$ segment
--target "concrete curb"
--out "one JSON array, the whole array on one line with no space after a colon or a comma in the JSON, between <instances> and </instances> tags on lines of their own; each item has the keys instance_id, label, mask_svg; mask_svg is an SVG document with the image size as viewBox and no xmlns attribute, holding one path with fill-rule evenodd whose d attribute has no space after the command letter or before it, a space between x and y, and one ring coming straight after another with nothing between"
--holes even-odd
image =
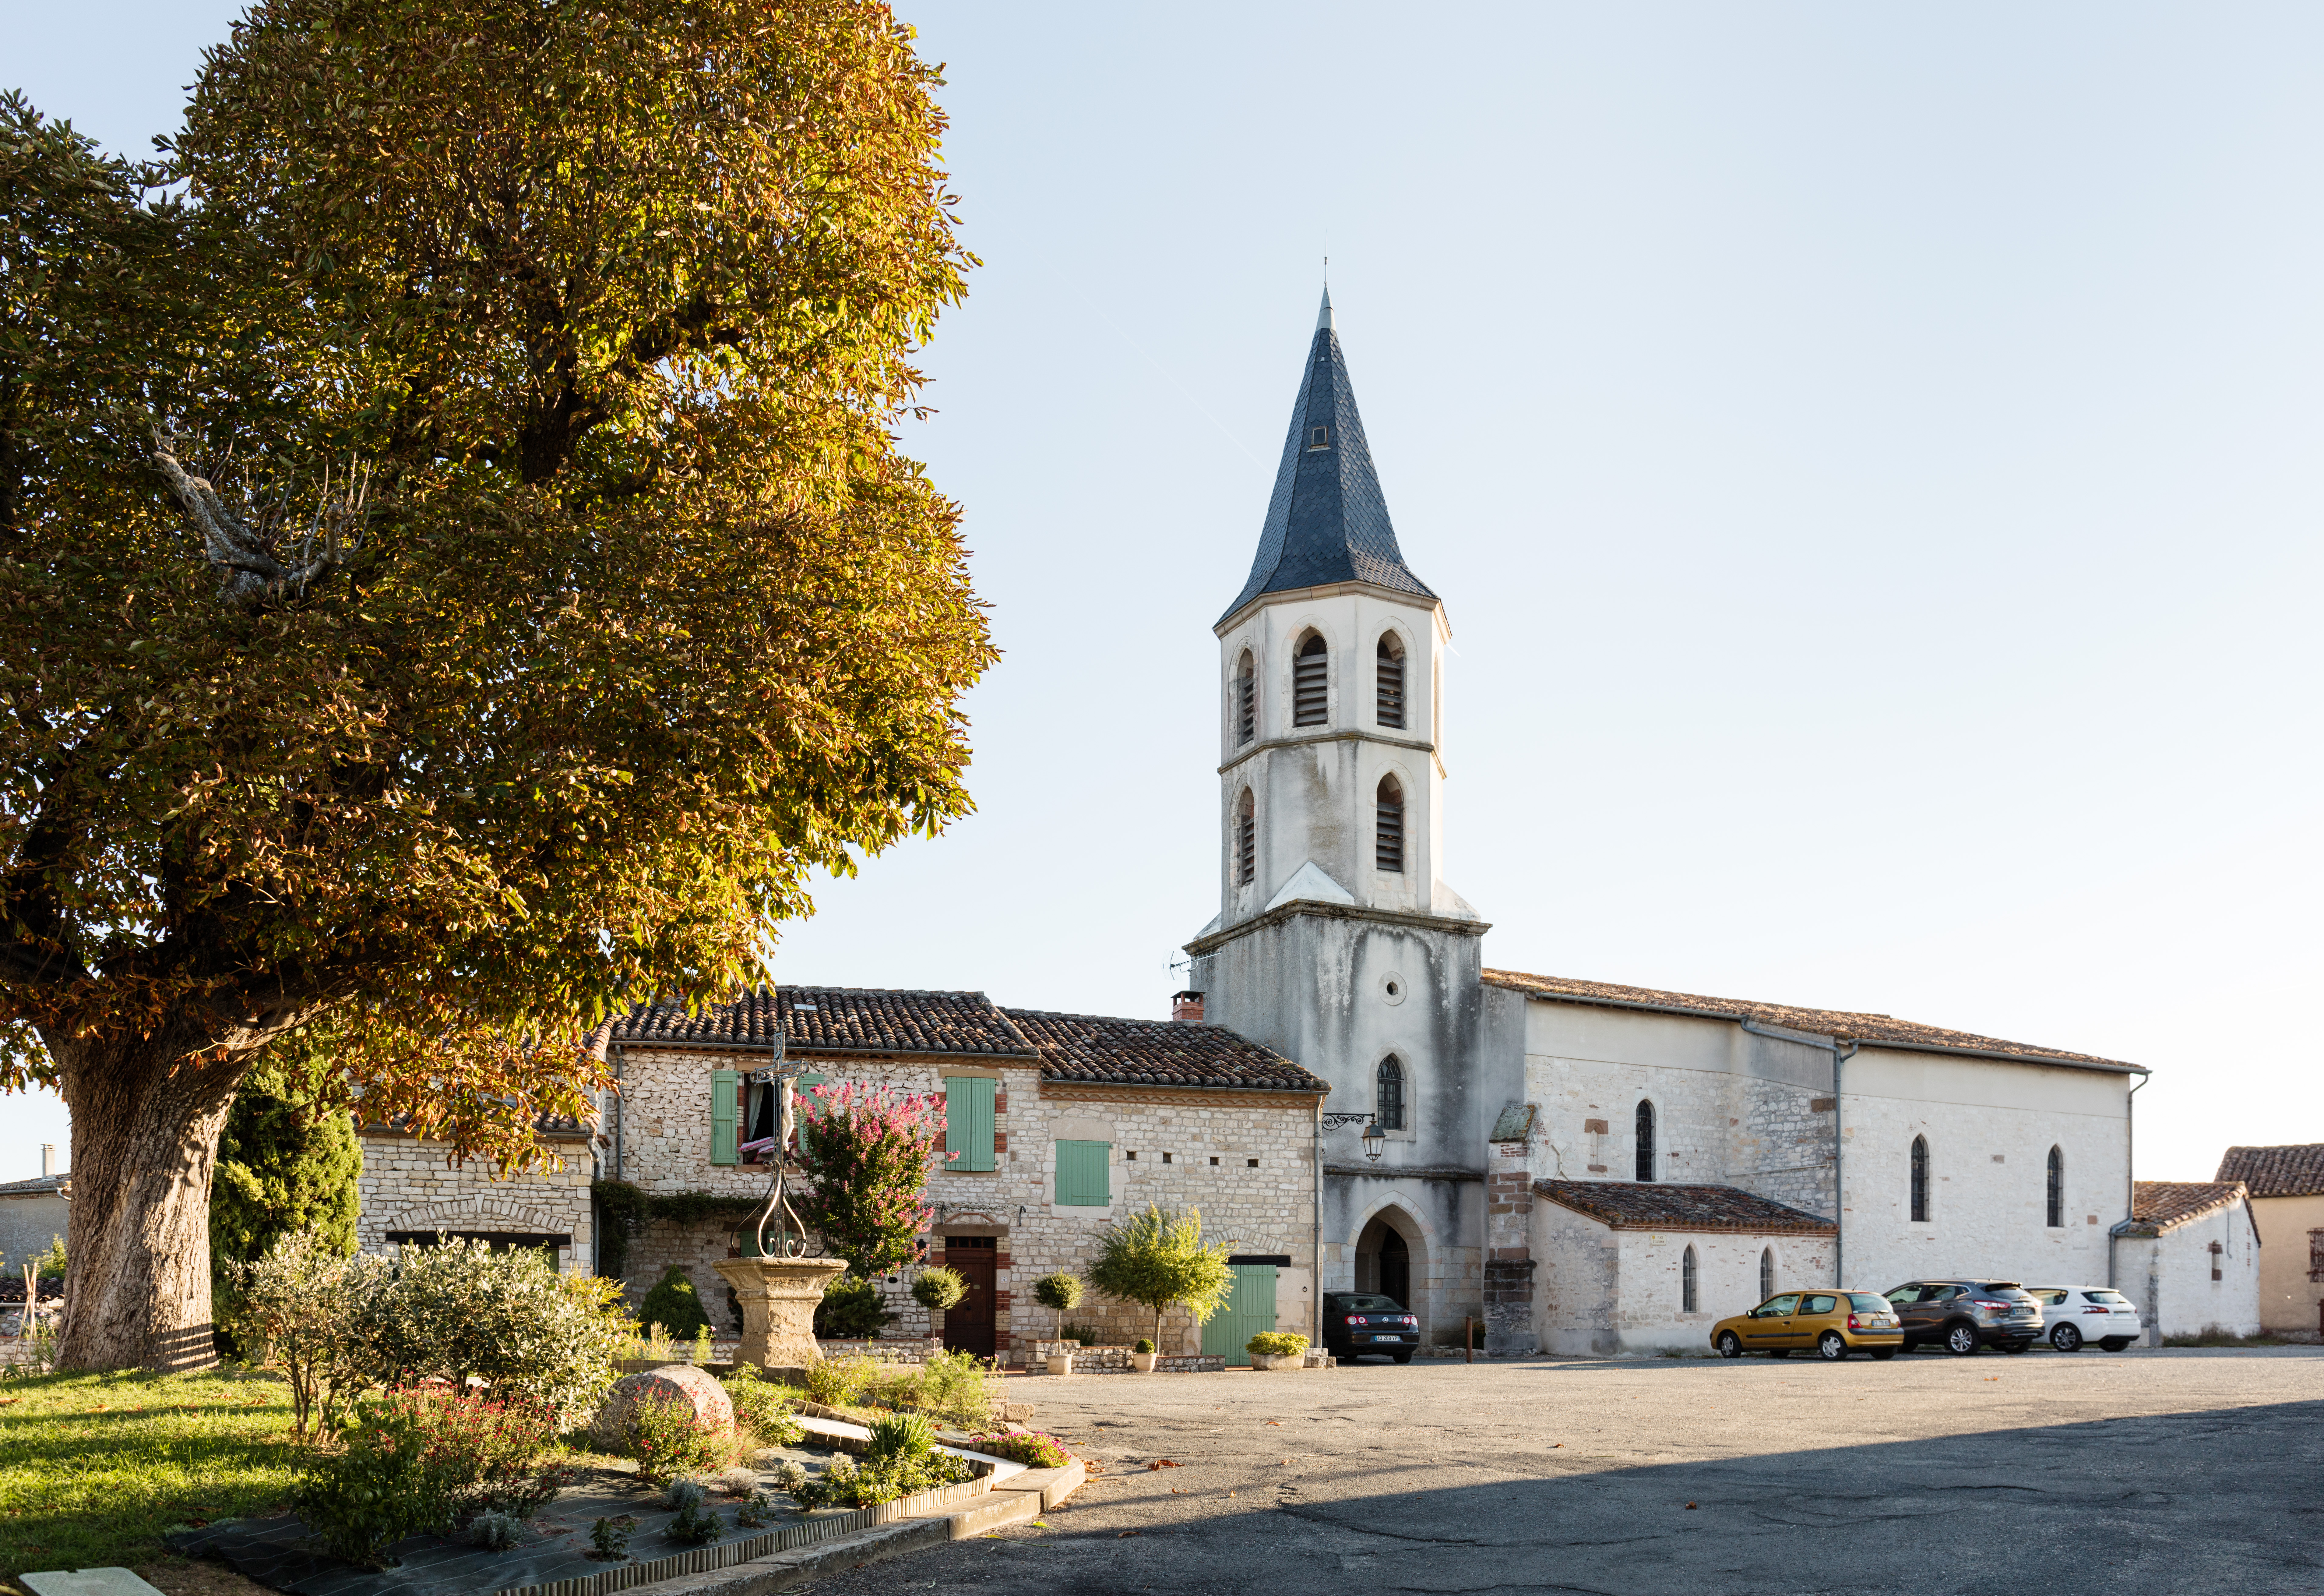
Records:
<instances>
[{"instance_id":1,"label":"concrete curb","mask_svg":"<svg viewBox=\"0 0 2324 1596\"><path fill-rule=\"evenodd\" d=\"M628 1596L764 1596L825 1574L1027 1522L1065 1500L1086 1481L1085 1466L1078 1459L1064 1469L1023 1471L1006 1481L998 1481L964 1508L946 1506L840 1537L730 1567L632 1587Z\"/></svg>"}]
</instances>

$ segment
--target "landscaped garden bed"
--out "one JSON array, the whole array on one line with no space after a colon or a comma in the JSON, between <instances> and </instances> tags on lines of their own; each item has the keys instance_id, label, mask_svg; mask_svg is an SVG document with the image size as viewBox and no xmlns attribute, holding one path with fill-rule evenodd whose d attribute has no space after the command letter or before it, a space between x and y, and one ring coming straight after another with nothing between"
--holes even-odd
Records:
<instances>
[{"instance_id":1,"label":"landscaped garden bed","mask_svg":"<svg viewBox=\"0 0 2324 1596\"><path fill-rule=\"evenodd\" d=\"M847 1478L865 1472L844 1444L865 1440L818 1425L798 1444L761 1449L750 1462L703 1481L698 1501L641 1480L634 1465L609 1462L575 1471L573 1481L534 1514L506 1549L493 1550L466 1538L423 1532L385 1547L390 1567L371 1570L318 1550L313 1529L291 1512L188 1530L168 1537L171 1548L183 1554L213 1556L260 1583L301 1596L454 1596L514 1591L577 1596L732 1565L959 1503L990 1490L991 1465L962 1460L971 1478L866 1506L843 1502L808 1508L799 1499L839 1493Z\"/></svg>"}]
</instances>

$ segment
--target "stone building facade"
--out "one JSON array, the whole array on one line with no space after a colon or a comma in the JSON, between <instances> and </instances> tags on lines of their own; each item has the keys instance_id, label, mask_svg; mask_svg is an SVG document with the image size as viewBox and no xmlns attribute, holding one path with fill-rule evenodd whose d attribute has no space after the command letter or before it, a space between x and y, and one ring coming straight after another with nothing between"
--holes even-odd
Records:
<instances>
[{"instance_id":1,"label":"stone building facade","mask_svg":"<svg viewBox=\"0 0 2324 1596\"><path fill-rule=\"evenodd\" d=\"M526 1248L553 1252L561 1271L586 1275L595 1271L595 1233L591 1184L598 1169L593 1127L568 1121L545 1121L538 1128L552 1156L546 1167L507 1175L488 1160L454 1160L447 1144L412 1137L388 1124L366 1124L358 1128L363 1163L357 1182L361 1205L357 1224L357 1244L364 1251L387 1252L406 1242L428 1245L438 1235L483 1240L500 1249Z\"/></svg>"},{"instance_id":2,"label":"stone building facade","mask_svg":"<svg viewBox=\"0 0 2324 1596\"><path fill-rule=\"evenodd\" d=\"M935 1335L954 1347L1019 1362L1033 1341L1051 1334L1053 1315L1030 1301L1029 1282L1048 1271L1084 1272L1104 1227L1151 1204L1201 1211L1205 1236L1225 1242L1245 1268L1273 1271L1277 1317L1268 1327L1305 1328L1314 1299L1305 1246L1313 1231L1314 1112L1323 1084L1296 1066L1216 1026L1003 1010L980 993L779 986L690 1017L671 1007L647 1008L614 1026L608 1047L621 1090L607 1117L608 1174L665 1199L696 1192L736 1201L764 1196L772 1176L751 1144L773 1125L768 1086L749 1078L782 1056L809 1088L851 1082L935 1095L946 1102L950 1160L933 1168L926 1194L936 1213L925 1259L960 1269L972 1291L954 1311L929 1314L909 1297L910 1267L883 1280L895 1336ZM672 1262L683 1266L713 1312L728 1298L714 1262L741 1253L752 1222L732 1213L685 1222L655 1219L630 1241L622 1277L634 1303ZM1091 1293L1070 1318L1126 1341L1152 1331L1149 1315ZM1163 1351L1202 1352L1204 1332L1181 1312L1166 1321Z\"/></svg>"}]
</instances>

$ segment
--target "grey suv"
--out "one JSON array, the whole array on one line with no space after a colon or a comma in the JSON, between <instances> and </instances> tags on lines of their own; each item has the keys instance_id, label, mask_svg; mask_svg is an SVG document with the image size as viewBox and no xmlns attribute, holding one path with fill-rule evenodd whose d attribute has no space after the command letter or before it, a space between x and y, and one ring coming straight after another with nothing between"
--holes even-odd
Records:
<instances>
[{"instance_id":1,"label":"grey suv","mask_svg":"<svg viewBox=\"0 0 2324 1596\"><path fill-rule=\"evenodd\" d=\"M1955 1355L1968 1355L1988 1344L2015 1354L2025 1352L2043 1331L2043 1315L2037 1301L2016 1282L1969 1280L1914 1281L1884 1293L1903 1323L1905 1351L1924 1343L1940 1344Z\"/></svg>"}]
</instances>

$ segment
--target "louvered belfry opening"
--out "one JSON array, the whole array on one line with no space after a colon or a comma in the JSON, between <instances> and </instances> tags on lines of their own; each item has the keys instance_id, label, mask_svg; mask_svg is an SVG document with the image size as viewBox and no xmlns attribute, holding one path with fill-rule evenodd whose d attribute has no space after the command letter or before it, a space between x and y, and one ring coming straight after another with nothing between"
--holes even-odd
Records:
<instances>
[{"instance_id":1,"label":"louvered belfry opening","mask_svg":"<svg viewBox=\"0 0 2324 1596\"><path fill-rule=\"evenodd\" d=\"M1296 656L1294 676L1294 725L1298 726L1321 725L1327 724L1327 693L1328 652L1326 643L1320 634L1311 633L1302 642Z\"/></svg>"},{"instance_id":2,"label":"louvered belfry opening","mask_svg":"<svg viewBox=\"0 0 2324 1596\"><path fill-rule=\"evenodd\" d=\"M1401 729L1406 725L1405 705L1405 664L1403 653L1391 635L1384 635L1379 642L1377 653L1377 722L1383 727Z\"/></svg>"},{"instance_id":3,"label":"louvered belfry opening","mask_svg":"<svg viewBox=\"0 0 2324 1596\"><path fill-rule=\"evenodd\" d=\"M1248 885L1255 877L1255 804L1251 791L1246 788L1240 794L1235 813L1234 838L1235 878L1238 885Z\"/></svg>"},{"instance_id":4,"label":"louvered belfry opening","mask_svg":"<svg viewBox=\"0 0 2324 1596\"><path fill-rule=\"evenodd\" d=\"M1247 650L1240 657L1234 685L1235 703L1236 738L1238 745L1248 743L1256 736L1256 697L1253 657Z\"/></svg>"},{"instance_id":5,"label":"louvered belfry opening","mask_svg":"<svg viewBox=\"0 0 2324 1596\"><path fill-rule=\"evenodd\" d=\"M1400 786L1393 776L1383 778L1378 789L1376 798L1376 868L1382 872L1401 873L1405 868L1404 824L1404 799Z\"/></svg>"}]
</instances>

